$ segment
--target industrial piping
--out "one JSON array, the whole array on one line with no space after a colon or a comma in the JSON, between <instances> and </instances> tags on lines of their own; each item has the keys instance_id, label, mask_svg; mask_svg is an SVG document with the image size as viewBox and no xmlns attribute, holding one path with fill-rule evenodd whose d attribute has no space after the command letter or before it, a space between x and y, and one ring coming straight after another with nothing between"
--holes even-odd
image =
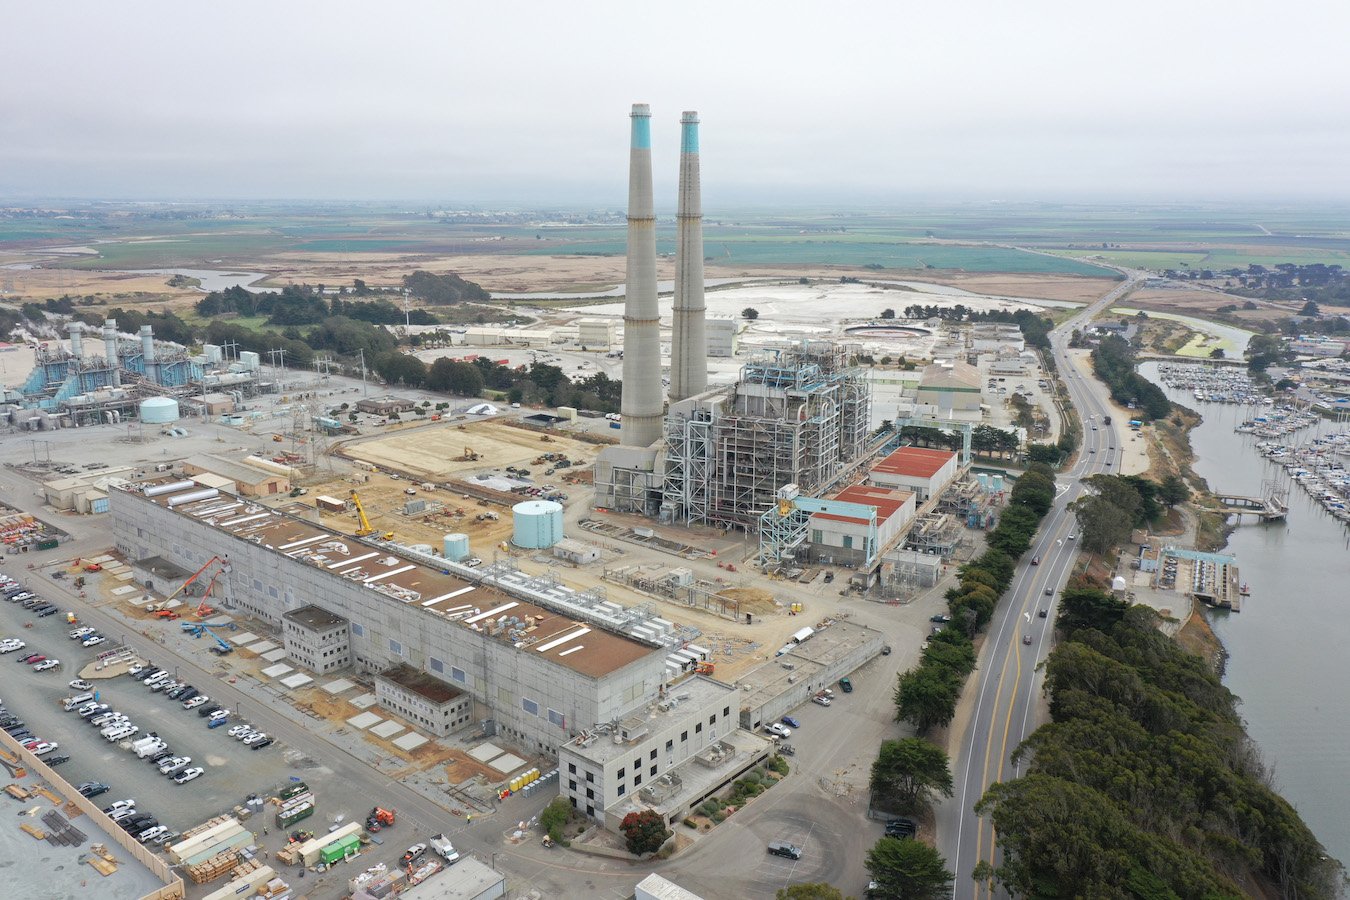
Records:
<instances>
[{"instance_id":1,"label":"industrial piping","mask_svg":"<svg viewBox=\"0 0 1350 900\"><path fill-rule=\"evenodd\" d=\"M662 437L663 410L656 261L656 243L651 158L650 110L648 104L633 104L631 116L629 203L627 222L627 256L623 370L621 444L632 447L648 447Z\"/></svg>"},{"instance_id":2,"label":"industrial piping","mask_svg":"<svg viewBox=\"0 0 1350 900\"><path fill-rule=\"evenodd\" d=\"M685 111L681 120L681 146L677 219L677 243L674 294L670 401L674 402L703 393L707 387L707 347L705 322L704 261L702 227L698 116L696 111Z\"/></svg>"}]
</instances>

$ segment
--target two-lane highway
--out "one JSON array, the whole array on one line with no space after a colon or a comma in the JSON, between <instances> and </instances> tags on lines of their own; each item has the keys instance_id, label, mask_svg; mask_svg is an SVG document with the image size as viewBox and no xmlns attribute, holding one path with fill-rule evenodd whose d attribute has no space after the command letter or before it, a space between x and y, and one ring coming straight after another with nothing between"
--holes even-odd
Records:
<instances>
[{"instance_id":1,"label":"two-lane highway","mask_svg":"<svg viewBox=\"0 0 1350 900\"><path fill-rule=\"evenodd\" d=\"M1117 470L1121 456L1116 426L1102 427L1103 417L1111 412L1105 387L1090 377L1079 375L1065 353L1072 329L1084 326L1102 309L1117 301L1132 287L1137 277L1131 273L1126 280L1051 333L1052 354L1083 427L1084 436L1076 465L1056 475L1057 496L1026 556L1019 564L1012 585L994 613L976 673L974 706L953 762L955 797L938 810L939 845L956 875L954 894L958 900L987 895L986 888L971 881L972 870L982 859L997 864L997 837L991 822L975 815L972 808L990 785L1021 774L1008 757L1038 725L1039 662L1047 655L1052 637L1056 597L1070 575L1077 551L1075 515L1068 508L1083 492L1081 480L1093 474Z\"/></svg>"}]
</instances>

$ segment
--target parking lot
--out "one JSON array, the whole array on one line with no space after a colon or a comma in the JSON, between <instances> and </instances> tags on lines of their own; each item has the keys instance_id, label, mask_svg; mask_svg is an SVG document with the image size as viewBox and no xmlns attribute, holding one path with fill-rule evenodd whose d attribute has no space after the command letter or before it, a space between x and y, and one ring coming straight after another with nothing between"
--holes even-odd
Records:
<instances>
[{"instance_id":1,"label":"parking lot","mask_svg":"<svg viewBox=\"0 0 1350 900\"><path fill-rule=\"evenodd\" d=\"M107 679L90 679L99 701L128 716L141 731L132 738L112 745L101 736L100 730L74 712L63 712L61 700L78 692L68 685L104 646L85 648L69 637L64 615L37 620L15 603L0 603L0 638L16 637L26 642L26 650L0 655L5 687L3 702L37 738L60 743L53 755L71 757L56 770L73 785L92 780L108 784L112 790L98 798L104 806L114 800L135 797L139 810L151 813L171 830L182 831L217 813L228 811L252 793L264 795L294 775L303 778L321 792L327 770L278 742L257 752L227 734L239 720L234 716L226 726L208 730L206 718L125 675ZM131 741L155 731L172 750L206 769L201 777L180 786L159 773L157 767L131 750ZM61 667L40 673L18 661L30 652L39 652L62 660ZM209 694L210 682L196 686ZM333 800L341 794L334 785Z\"/></svg>"}]
</instances>

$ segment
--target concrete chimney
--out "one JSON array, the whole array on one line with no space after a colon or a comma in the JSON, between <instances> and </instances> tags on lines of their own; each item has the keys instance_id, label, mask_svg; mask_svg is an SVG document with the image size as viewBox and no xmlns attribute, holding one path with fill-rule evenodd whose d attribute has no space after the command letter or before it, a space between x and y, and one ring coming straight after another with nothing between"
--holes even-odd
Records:
<instances>
[{"instance_id":1,"label":"concrete chimney","mask_svg":"<svg viewBox=\"0 0 1350 900\"><path fill-rule=\"evenodd\" d=\"M662 392L656 259L656 247L651 158L650 111L648 104L633 104L631 115L630 171L627 242L626 298L624 316L624 343L621 444L634 447L647 447L661 438L664 407Z\"/></svg>"},{"instance_id":2,"label":"concrete chimney","mask_svg":"<svg viewBox=\"0 0 1350 900\"><path fill-rule=\"evenodd\" d=\"M156 360L152 326L147 324L141 326L139 334L142 346L143 367L145 378L159 384L158 371Z\"/></svg>"},{"instance_id":3,"label":"concrete chimney","mask_svg":"<svg viewBox=\"0 0 1350 900\"><path fill-rule=\"evenodd\" d=\"M83 357L83 344L82 339L83 323L76 321L68 323L68 331L70 342L72 356L78 361L82 361Z\"/></svg>"},{"instance_id":4,"label":"concrete chimney","mask_svg":"<svg viewBox=\"0 0 1350 900\"><path fill-rule=\"evenodd\" d=\"M674 296L670 401L674 402L705 392L707 385L707 349L705 319L704 272L699 151L698 117L695 111L686 111L681 118L681 144L677 220L677 242Z\"/></svg>"},{"instance_id":5,"label":"concrete chimney","mask_svg":"<svg viewBox=\"0 0 1350 900\"><path fill-rule=\"evenodd\" d=\"M120 386L121 382L120 369L120 362L118 354L118 336L116 320L112 319L106 319L103 325L102 333L105 349L105 361L112 371L113 386Z\"/></svg>"}]
</instances>

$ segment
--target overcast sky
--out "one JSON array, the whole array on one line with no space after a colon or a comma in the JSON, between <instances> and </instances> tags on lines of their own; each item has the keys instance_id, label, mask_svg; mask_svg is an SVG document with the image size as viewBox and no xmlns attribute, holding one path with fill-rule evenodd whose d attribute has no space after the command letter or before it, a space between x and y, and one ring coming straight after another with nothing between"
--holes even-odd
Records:
<instances>
[{"instance_id":1,"label":"overcast sky","mask_svg":"<svg viewBox=\"0 0 1350 900\"><path fill-rule=\"evenodd\" d=\"M696 108L701 114L705 206L972 200L1350 200L1350 2L1141 0L1128 3L945 0L941 2L586 2L181 2L6 2L0 78L0 196L173 199L218 198L398 199L430 204L621 206L626 189L628 108L634 100L652 104L658 205L673 206L680 111Z\"/></svg>"}]
</instances>

